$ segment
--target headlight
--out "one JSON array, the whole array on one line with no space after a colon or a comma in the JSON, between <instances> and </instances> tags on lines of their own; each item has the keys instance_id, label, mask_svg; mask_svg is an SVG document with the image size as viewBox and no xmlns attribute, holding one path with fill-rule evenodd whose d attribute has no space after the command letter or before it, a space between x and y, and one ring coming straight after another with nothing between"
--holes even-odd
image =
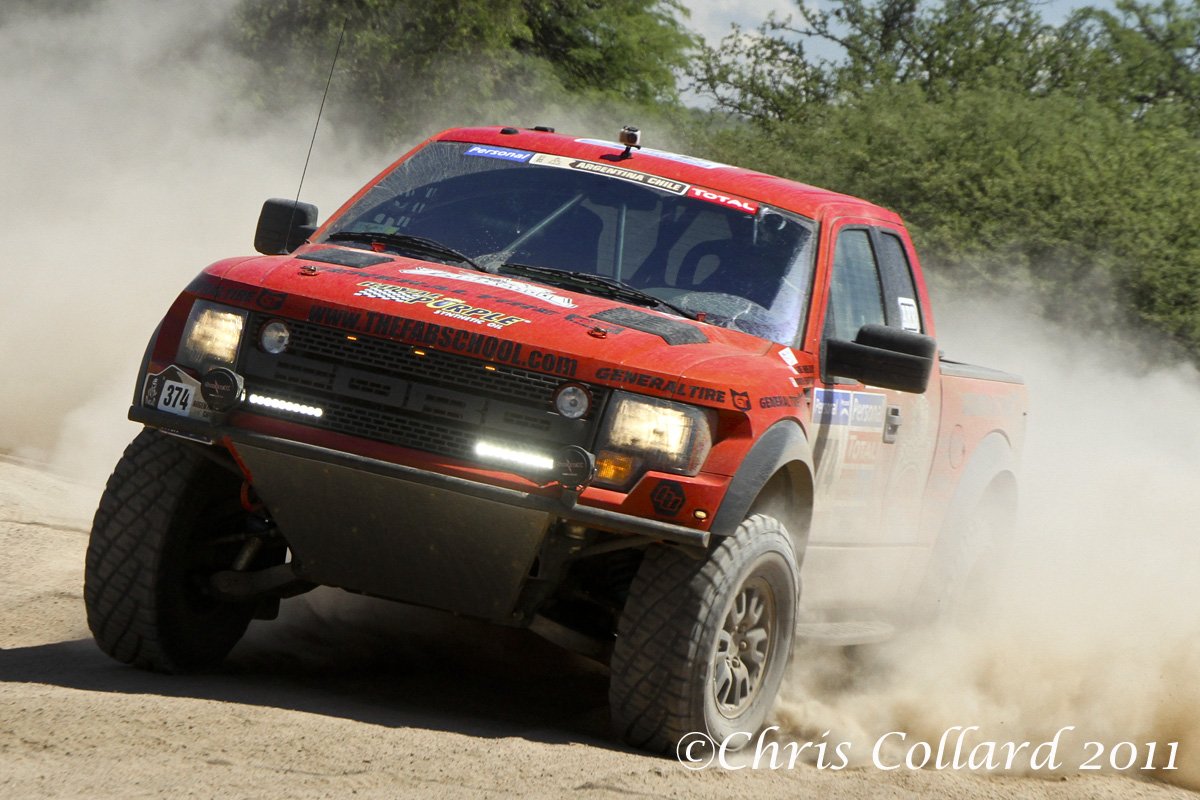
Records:
<instances>
[{"instance_id":1,"label":"headlight","mask_svg":"<svg viewBox=\"0 0 1200 800\"><path fill-rule=\"evenodd\" d=\"M698 473L712 446L711 424L708 411L694 406L619 392L615 392L610 403L597 445L597 474L596 483L614 488L626 488L646 470L650 469L694 476Z\"/></svg>"},{"instance_id":2,"label":"headlight","mask_svg":"<svg viewBox=\"0 0 1200 800\"><path fill-rule=\"evenodd\" d=\"M187 320L177 358L180 364L200 368L216 365L234 366L247 316L246 312L240 312L205 301L196 301Z\"/></svg>"}]
</instances>

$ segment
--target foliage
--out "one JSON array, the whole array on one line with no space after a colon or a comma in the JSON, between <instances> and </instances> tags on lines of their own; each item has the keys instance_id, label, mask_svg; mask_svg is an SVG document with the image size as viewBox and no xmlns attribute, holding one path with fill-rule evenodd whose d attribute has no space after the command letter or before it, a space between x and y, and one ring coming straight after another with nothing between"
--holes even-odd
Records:
<instances>
[{"instance_id":1,"label":"foliage","mask_svg":"<svg viewBox=\"0 0 1200 800\"><path fill-rule=\"evenodd\" d=\"M1058 28L1044 24L1030 0L947 0L933 5L914 0L840 0L832 8L792 20L769 20L754 37L736 33L703 57L693 75L699 89L738 120L733 130L697 134L696 145L710 155L871 199L900 211L910 224L927 269L939 279L1005 291L1031 291L1052 317L1094 327L1140 320L1164 332L1200 360L1200 120L1200 2L1186 9L1169 0L1158 6L1119 0L1116 13L1083 9ZM821 48L838 56L812 57Z\"/></svg>"},{"instance_id":2,"label":"foliage","mask_svg":"<svg viewBox=\"0 0 1200 800\"><path fill-rule=\"evenodd\" d=\"M684 12L676 0L445 0L438 3L396 0L242 0L235 37L241 49L263 72L255 83L265 106L284 109L322 84L344 24L345 34L337 65L334 114L375 121L381 139L389 139L426 132L445 115L458 121L509 121L518 109L569 106L582 95L628 105L678 102L675 75L697 42L678 19Z\"/></svg>"}]
</instances>

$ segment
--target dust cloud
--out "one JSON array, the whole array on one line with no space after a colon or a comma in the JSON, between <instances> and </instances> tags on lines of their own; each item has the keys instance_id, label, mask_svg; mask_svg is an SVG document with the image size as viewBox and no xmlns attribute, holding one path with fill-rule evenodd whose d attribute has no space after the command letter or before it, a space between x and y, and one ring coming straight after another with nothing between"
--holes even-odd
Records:
<instances>
[{"instance_id":1,"label":"dust cloud","mask_svg":"<svg viewBox=\"0 0 1200 800\"><path fill-rule=\"evenodd\" d=\"M1030 396L1028 438L1022 466L1020 519L1011 551L986 579L987 592L949 621L906 634L890 644L863 652L799 651L775 720L794 741L848 740L860 763L867 764L878 737L897 731L880 750L888 766L899 764L915 741L937 744L945 731L970 726L963 754L981 742L1046 743L1062 728L1061 772L1073 773L1102 747L1104 753L1090 764L1124 766L1135 746L1139 768L1151 757L1149 743L1156 743L1153 765L1165 767L1167 742L1178 742L1177 771L1126 771L1200 789L1200 591L1195 574L1200 566L1200 418L1200 375L1191 367L1141 369L1147 357L1103 332L1068 331L1023 311L1018 303L940 296L939 340L950 356L1023 374ZM1007 774L1023 771L1020 759Z\"/></svg>"},{"instance_id":2,"label":"dust cloud","mask_svg":"<svg viewBox=\"0 0 1200 800\"><path fill-rule=\"evenodd\" d=\"M0 204L5 222L0 232L4 292L0 293L0 331L5 379L0 385L0 451L51 463L56 470L99 485L137 429L125 419L138 364L148 338L174 297L203 266L222 257L250 254L258 208L266 197L295 196L323 86L314 86L311 106L286 117L267 117L239 98L238 59L221 46L220 34L233 6L232 0L202 3L115 0L78 4L80 11L60 14L8 9L0 19L0 102L8 111L0 136L6 157L0 161ZM384 155L365 152L353 135L322 123L303 195L327 214L386 162Z\"/></svg>"},{"instance_id":3,"label":"dust cloud","mask_svg":"<svg viewBox=\"0 0 1200 800\"><path fill-rule=\"evenodd\" d=\"M82 0L51 5L21 4L0 11L0 103L10 111L0 129L0 207L6 224L0 230L4 292L0 293L0 339L5 343L0 386L0 452L50 463L55 470L99 486L137 429L125 417L143 347L174 297L204 266L220 258L251 254L254 228L263 199L295 196L325 82L311 86L311 102L283 116L267 114L248 100L243 77L251 67L223 44L237 0L197 3L180 0ZM371 119L353 119L345 109L322 120L301 198L321 208L322 220L371 177L414 144L416 140L368 146ZM495 110L468 107L465 100L422 111L430 135L442 124L553 124L593 136L620 127L607 110L549 97L540 105L511 101L514 119L483 119ZM339 78L335 75L330 101L336 105ZM303 53L303 58L333 58L330 53Z\"/></svg>"}]
</instances>

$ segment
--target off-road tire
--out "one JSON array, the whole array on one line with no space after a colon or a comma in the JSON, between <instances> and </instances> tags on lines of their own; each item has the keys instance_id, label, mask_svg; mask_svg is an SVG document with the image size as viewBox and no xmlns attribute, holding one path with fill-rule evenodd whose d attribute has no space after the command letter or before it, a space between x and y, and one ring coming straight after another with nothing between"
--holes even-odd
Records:
<instances>
[{"instance_id":1,"label":"off-road tire","mask_svg":"<svg viewBox=\"0 0 1200 800\"><path fill-rule=\"evenodd\" d=\"M620 619L611 664L610 705L615 731L628 744L658 752L673 751L684 734L701 731L718 743L735 733L747 734L731 740L731 747L743 746L760 729L776 698L792 652L799 584L797 561L787 530L773 516L755 515L742 522L735 535L719 540L702 559L676 548L658 545L648 550L632 585ZM758 594L770 600L769 646L759 677L739 707L718 701L722 654L717 651L723 630L735 619L735 600Z\"/></svg>"},{"instance_id":2,"label":"off-road tire","mask_svg":"<svg viewBox=\"0 0 1200 800\"><path fill-rule=\"evenodd\" d=\"M223 603L206 594L205 577L222 566L197 562L197 551L203 551L205 560L235 558L237 545L207 545L212 536L228 532L240 517L237 477L205 457L196 447L151 429L145 429L129 444L106 486L94 519L86 558L84 594L88 623L99 647L113 659L149 670L180 673L219 662L242 637L254 612L255 603Z\"/></svg>"}]
</instances>

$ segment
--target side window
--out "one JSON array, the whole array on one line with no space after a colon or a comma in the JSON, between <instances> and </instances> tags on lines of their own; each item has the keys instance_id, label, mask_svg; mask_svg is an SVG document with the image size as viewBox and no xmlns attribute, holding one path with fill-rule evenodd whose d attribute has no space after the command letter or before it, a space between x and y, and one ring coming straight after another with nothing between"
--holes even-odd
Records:
<instances>
[{"instance_id":1,"label":"side window","mask_svg":"<svg viewBox=\"0 0 1200 800\"><path fill-rule=\"evenodd\" d=\"M824 332L825 338L853 340L861 326L867 324L885 324L883 293L877 264L868 231L863 229L848 229L840 232L836 243Z\"/></svg>"},{"instance_id":2,"label":"side window","mask_svg":"<svg viewBox=\"0 0 1200 800\"><path fill-rule=\"evenodd\" d=\"M902 241L897 234L881 229L877 238L884 281L887 287L889 325L911 331L922 332L923 328L912 272Z\"/></svg>"}]
</instances>

